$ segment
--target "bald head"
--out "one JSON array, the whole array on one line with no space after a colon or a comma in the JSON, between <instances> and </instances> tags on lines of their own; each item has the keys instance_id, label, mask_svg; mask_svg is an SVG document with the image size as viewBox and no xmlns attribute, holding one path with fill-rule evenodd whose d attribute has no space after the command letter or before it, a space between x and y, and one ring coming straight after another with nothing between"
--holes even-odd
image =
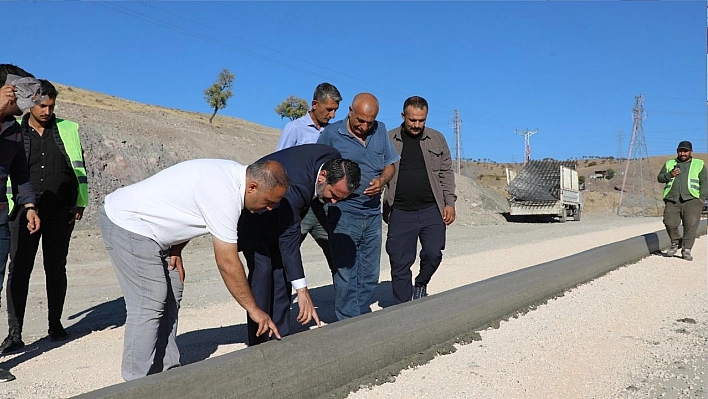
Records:
<instances>
[{"instance_id":1,"label":"bald head","mask_svg":"<svg viewBox=\"0 0 708 399\"><path fill-rule=\"evenodd\" d=\"M348 128L349 132L360 138L364 138L372 130L379 110L379 103L375 96L369 93L360 93L355 96L349 109L348 122Z\"/></svg>"},{"instance_id":2,"label":"bald head","mask_svg":"<svg viewBox=\"0 0 708 399\"><path fill-rule=\"evenodd\" d=\"M376 97L369 93L358 93L354 98L352 102L352 107L358 112L362 112L373 113L375 118L378 113L379 107L379 103Z\"/></svg>"},{"instance_id":3,"label":"bald head","mask_svg":"<svg viewBox=\"0 0 708 399\"><path fill-rule=\"evenodd\" d=\"M252 164L247 167L246 176L246 192L244 202L245 208L252 212L256 212L264 210L271 210L278 204L289 188L290 181L286 171L283 166L279 162L272 160L262 160Z\"/></svg>"}]
</instances>

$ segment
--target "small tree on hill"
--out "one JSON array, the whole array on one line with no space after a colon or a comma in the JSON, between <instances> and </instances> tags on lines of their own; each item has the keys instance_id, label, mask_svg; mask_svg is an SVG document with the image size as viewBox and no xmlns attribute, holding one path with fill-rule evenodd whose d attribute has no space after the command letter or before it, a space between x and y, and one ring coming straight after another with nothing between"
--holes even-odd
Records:
<instances>
[{"instance_id":1,"label":"small tree on hill","mask_svg":"<svg viewBox=\"0 0 708 399\"><path fill-rule=\"evenodd\" d=\"M606 178L607 180L611 180L615 175L615 171L613 169L609 168L606 171Z\"/></svg>"},{"instance_id":2,"label":"small tree on hill","mask_svg":"<svg viewBox=\"0 0 708 399\"><path fill-rule=\"evenodd\" d=\"M229 99L233 96L232 87L235 76L227 69L223 69L218 75L217 81L208 88L204 90L204 95L205 101L215 110L209 119L209 123L211 124L218 110L225 108Z\"/></svg>"},{"instance_id":3,"label":"small tree on hill","mask_svg":"<svg viewBox=\"0 0 708 399\"><path fill-rule=\"evenodd\" d=\"M283 118L289 118L291 121L299 118L303 116L307 113L308 109L308 104L306 100L292 95L288 97L276 107L275 112Z\"/></svg>"}]
</instances>

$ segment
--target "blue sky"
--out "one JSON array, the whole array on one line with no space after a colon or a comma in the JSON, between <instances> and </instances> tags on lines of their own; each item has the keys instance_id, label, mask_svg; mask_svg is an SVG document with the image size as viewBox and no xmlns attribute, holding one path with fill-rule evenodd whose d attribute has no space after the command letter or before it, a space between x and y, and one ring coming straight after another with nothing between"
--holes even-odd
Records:
<instances>
[{"instance_id":1,"label":"blue sky","mask_svg":"<svg viewBox=\"0 0 708 399\"><path fill-rule=\"evenodd\" d=\"M409 95L422 95L430 104L428 126L444 132L455 155L452 125L453 108L461 111L462 157L507 162L524 161L524 139L514 131L539 130L531 139L531 157L565 159L590 155L611 156L626 155L633 128L632 111L636 96L643 95L646 117L642 123L648 155L673 154L680 140L692 140L696 152L706 152L706 3L701 1L630 2L506 2L345 2L341 1L319 2L19 2L3 3L3 12L30 23L16 25L19 33L5 59L49 80L140 102L210 114L202 92L213 82L224 67L235 73L234 96L220 113L281 129L285 123L273 110L289 94L310 100L315 86L325 80L337 86L344 98L336 119L343 119L354 95L365 90L378 96L381 106L378 118L390 129L399 124L402 103Z\"/></svg>"}]
</instances>

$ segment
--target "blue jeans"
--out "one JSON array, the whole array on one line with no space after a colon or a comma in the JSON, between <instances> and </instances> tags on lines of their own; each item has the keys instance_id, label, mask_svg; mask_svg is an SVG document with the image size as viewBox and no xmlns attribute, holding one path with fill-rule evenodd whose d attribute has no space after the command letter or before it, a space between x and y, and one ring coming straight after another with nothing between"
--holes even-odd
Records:
<instances>
[{"instance_id":1,"label":"blue jeans","mask_svg":"<svg viewBox=\"0 0 708 399\"><path fill-rule=\"evenodd\" d=\"M7 261L10 250L10 233L8 224L0 225L0 292L1 294L4 281Z\"/></svg>"},{"instance_id":2,"label":"blue jeans","mask_svg":"<svg viewBox=\"0 0 708 399\"><path fill-rule=\"evenodd\" d=\"M380 268L380 256L382 241L382 217L380 212L374 215L367 215L344 211L343 213L339 208L331 206L329 210L329 217L331 232L329 241L335 270L333 276L335 292L335 313L338 320L342 320L370 312L370 307L379 278Z\"/></svg>"}]
</instances>

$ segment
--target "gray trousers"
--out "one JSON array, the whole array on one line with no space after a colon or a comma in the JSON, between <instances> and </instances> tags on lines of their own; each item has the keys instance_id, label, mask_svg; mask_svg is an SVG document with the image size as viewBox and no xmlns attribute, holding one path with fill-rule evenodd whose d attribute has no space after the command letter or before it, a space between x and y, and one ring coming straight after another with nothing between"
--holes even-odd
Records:
<instances>
[{"instance_id":1,"label":"gray trousers","mask_svg":"<svg viewBox=\"0 0 708 399\"><path fill-rule=\"evenodd\" d=\"M169 258L169 251L160 249L156 242L148 238L128 231L114 224L106 215L103 206L99 214L99 224L102 236L124 295L127 315L126 319L121 374L126 381L132 380L179 366L180 355L176 342L176 334L178 322L178 312L183 291L177 270L168 270Z\"/></svg>"},{"instance_id":2,"label":"gray trousers","mask_svg":"<svg viewBox=\"0 0 708 399\"><path fill-rule=\"evenodd\" d=\"M687 201L674 203L670 201L665 201L665 208L663 216L663 221L670 239L672 243L677 243L682 239L682 244L683 248L691 249L695 241L698 227L702 210L703 201L699 199L692 199ZM681 235L678 228L681 223L683 224L683 238Z\"/></svg>"}]
</instances>

